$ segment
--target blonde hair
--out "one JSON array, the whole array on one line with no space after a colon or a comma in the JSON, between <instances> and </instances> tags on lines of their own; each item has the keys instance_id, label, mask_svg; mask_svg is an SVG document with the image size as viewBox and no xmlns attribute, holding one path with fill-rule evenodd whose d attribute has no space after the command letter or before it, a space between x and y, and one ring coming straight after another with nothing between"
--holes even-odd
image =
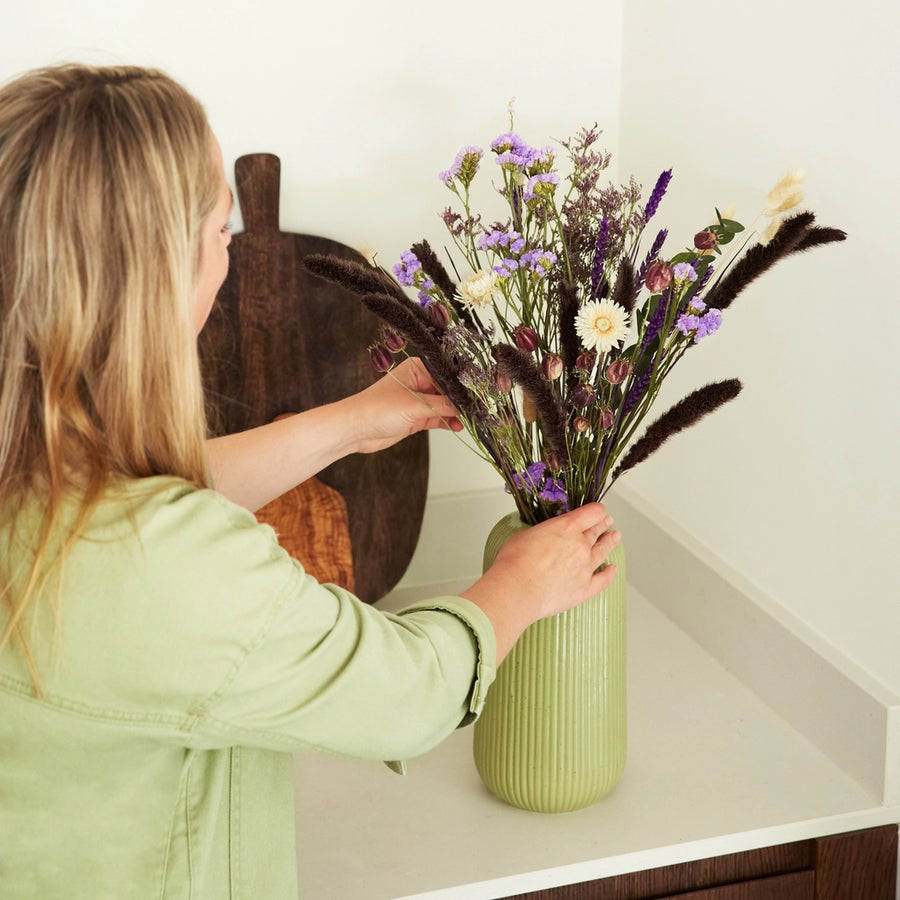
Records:
<instances>
[{"instance_id":1,"label":"blonde hair","mask_svg":"<svg viewBox=\"0 0 900 900\"><path fill-rule=\"evenodd\" d=\"M22 614L53 566L58 567L110 479L173 474L201 487L207 483L205 447L206 427L193 320L202 224L212 211L220 188L211 150L212 137L203 108L190 94L162 72L132 67L93 67L72 64L25 73L0 89L0 520L14 535L16 518L27 500L38 498L45 509L25 589L10 597L8 565L0 585L9 614L0 649L17 634L35 673L21 629ZM46 557L63 499L73 493L80 499L80 516L51 567Z\"/></svg>"}]
</instances>

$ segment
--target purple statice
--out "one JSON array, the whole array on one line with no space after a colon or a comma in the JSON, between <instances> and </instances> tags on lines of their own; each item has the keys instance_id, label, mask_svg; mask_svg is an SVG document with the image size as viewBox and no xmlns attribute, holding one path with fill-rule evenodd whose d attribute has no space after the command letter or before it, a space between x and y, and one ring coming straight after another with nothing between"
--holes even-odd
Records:
<instances>
[{"instance_id":1,"label":"purple statice","mask_svg":"<svg viewBox=\"0 0 900 900\"><path fill-rule=\"evenodd\" d=\"M660 174L652 191L645 209L644 220L646 222L650 220L657 210L659 205L665 194L672 176L672 169L668 169Z\"/></svg>"},{"instance_id":2,"label":"purple statice","mask_svg":"<svg viewBox=\"0 0 900 900\"><path fill-rule=\"evenodd\" d=\"M511 475L511 481L516 490L524 491L535 496L546 503L559 504L558 512L569 511L568 500L564 485L561 480L549 474L547 465L540 461L529 465L523 472ZM510 492L508 484L505 489Z\"/></svg>"},{"instance_id":3,"label":"purple statice","mask_svg":"<svg viewBox=\"0 0 900 900\"><path fill-rule=\"evenodd\" d=\"M673 264L672 273L676 282L682 282L686 281L695 282L698 276L693 266L689 263L683 262Z\"/></svg>"},{"instance_id":4,"label":"purple statice","mask_svg":"<svg viewBox=\"0 0 900 900\"><path fill-rule=\"evenodd\" d=\"M560 504L559 512L564 512L569 510L568 498L563 483L557 478L551 476L547 478L538 493L538 498L550 503L556 503Z\"/></svg>"},{"instance_id":5,"label":"purple statice","mask_svg":"<svg viewBox=\"0 0 900 900\"><path fill-rule=\"evenodd\" d=\"M523 170L531 163L539 152L526 143L519 135L511 131L498 136L490 145L492 150L497 154L496 161L500 166L515 169Z\"/></svg>"},{"instance_id":6,"label":"purple statice","mask_svg":"<svg viewBox=\"0 0 900 900\"><path fill-rule=\"evenodd\" d=\"M539 249L535 249L522 254L519 259L519 267L527 267L535 279L545 278L549 273L549 270L557 263L557 255L552 251Z\"/></svg>"},{"instance_id":7,"label":"purple statice","mask_svg":"<svg viewBox=\"0 0 900 900\"><path fill-rule=\"evenodd\" d=\"M456 179L467 189L478 170L480 161L483 155L483 151L480 147L472 146L465 146L458 152L451 167L447 170L439 173L440 180L450 188Z\"/></svg>"},{"instance_id":8,"label":"purple statice","mask_svg":"<svg viewBox=\"0 0 900 900\"><path fill-rule=\"evenodd\" d=\"M706 308L704 302L694 299L686 312L677 318L675 328L688 338L692 336L695 344L705 337L714 333L719 329L722 320L721 311L714 308L703 312Z\"/></svg>"},{"instance_id":9,"label":"purple statice","mask_svg":"<svg viewBox=\"0 0 900 900\"><path fill-rule=\"evenodd\" d=\"M609 233L609 219L604 217L599 227L593 257L591 275L590 300L596 300L599 294L603 269L605 263Z\"/></svg>"},{"instance_id":10,"label":"purple statice","mask_svg":"<svg viewBox=\"0 0 900 900\"><path fill-rule=\"evenodd\" d=\"M713 308L707 311L701 320L701 326L695 341L701 338L715 333L721 325L722 319L722 315L721 310Z\"/></svg>"},{"instance_id":11,"label":"purple statice","mask_svg":"<svg viewBox=\"0 0 900 900\"><path fill-rule=\"evenodd\" d=\"M551 172L541 172L528 178L524 188L523 198L525 201L536 200L544 200L552 197L555 187L560 181L558 174Z\"/></svg>"},{"instance_id":12,"label":"purple statice","mask_svg":"<svg viewBox=\"0 0 900 900\"><path fill-rule=\"evenodd\" d=\"M676 329L686 336L690 336L696 333L700 325L700 316L689 313L684 313L677 318L675 325Z\"/></svg>"},{"instance_id":13,"label":"purple statice","mask_svg":"<svg viewBox=\"0 0 900 900\"><path fill-rule=\"evenodd\" d=\"M547 467L544 462L538 461L528 466L523 472L511 475L511 481L518 490L537 491L540 487L541 483L546 475Z\"/></svg>"},{"instance_id":14,"label":"purple statice","mask_svg":"<svg viewBox=\"0 0 900 900\"><path fill-rule=\"evenodd\" d=\"M492 271L501 277L507 278L511 276L513 272L519 268L520 264L519 260L511 258L504 258L492 267Z\"/></svg>"},{"instance_id":15,"label":"purple statice","mask_svg":"<svg viewBox=\"0 0 900 900\"><path fill-rule=\"evenodd\" d=\"M506 252L517 255L521 254L526 245L525 240L518 231L506 231L495 229L478 237L477 246L479 250L493 250L499 253Z\"/></svg>"},{"instance_id":16,"label":"purple statice","mask_svg":"<svg viewBox=\"0 0 900 900\"><path fill-rule=\"evenodd\" d=\"M393 266L393 272L397 280L401 285L409 287L414 285L416 273L422 270L421 263L412 251L404 251L401 255L401 262Z\"/></svg>"}]
</instances>

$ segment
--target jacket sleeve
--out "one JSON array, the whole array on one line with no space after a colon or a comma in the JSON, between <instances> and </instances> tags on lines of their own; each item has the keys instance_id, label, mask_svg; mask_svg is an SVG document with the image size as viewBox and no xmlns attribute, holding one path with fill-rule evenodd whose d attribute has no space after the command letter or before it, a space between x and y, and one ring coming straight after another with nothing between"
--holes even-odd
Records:
<instances>
[{"instance_id":1,"label":"jacket sleeve","mask_svg":"<svg viewBox=\"0 0 900 900\"><path fill-rule=\"evenodd\" d=\"M462 598L449 596L414 604L397 615L381 612L334 585L320 585L280 548L272 530L255 524L239 529L243 535L228 552L226 580L218 580L222 603L242 605L241 592L268 591L266 584L280 585L271 595L247 603L248 618L224 616L243 629L241 651L220 685L196 707L190 741L194 747L214 746L225 742L287 750L309 747L352 756L377 759L402 759L422 754L479 713L495 671L495 639L489 620L477 606Z\"/></svg>"}]
</instances>

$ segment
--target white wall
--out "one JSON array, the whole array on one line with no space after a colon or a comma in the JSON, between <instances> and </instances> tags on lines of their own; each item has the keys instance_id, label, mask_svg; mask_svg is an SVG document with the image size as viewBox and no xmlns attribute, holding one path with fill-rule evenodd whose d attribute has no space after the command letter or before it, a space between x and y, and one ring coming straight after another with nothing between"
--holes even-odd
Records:
<instances>
[{"instance_id":1,"label":"white wall","mask_svg":"<svg viewBox=\"0 0 900 900\"><path fill-rule=\"evenodd\" d=\"M677 176L659 218L689 236L707 219L709 205L735 203L748 216L776 177L798 164L808 170L809 201L824 223L846 228L850 241L788 262L739 299L720 333L690 357L670 399L702 381L735 375L745 380L745 393L736 403L672 444L629 476L630 486L894 688L900 690L900 605L895 601L894 544L900 535L893 338L899 326L893 262L900 140L895 52L899 37L897 0L862 0L855 4L757 0L752 4L675 7L663 0L562 0L552 5L526 0L512 6L464 0L433 7L420 2L304 4L279 0L250 3L163 0L115 5L103 0L5 0L0 15L0 79L32 66L68 59L158 65L184 82L205 102L228 163L244 152L271 151L282 157L282 229L326 234L354 246L373 244L387 266L415 239L443 240L438 214L448 197L436 177L463 143L486 143L506 127L506 103L515 96L520 131L536 143L599 120L623 176L633 171L646 185L671 164ZM494 473L444 434L433 440L431 496L496 486Z\"/></svg>"},{"instance_id":2,"label":"white wall","mask_svg":"<svg viewBox=\"0 0 900 900\"><path fill-rule=\"evenodd\" d=\"M620 158L648 179L658 168L673 165L676 179L660 214L690 236L706 219L710 206L737 202L739 215L751 218L771 184L790 167L806 169L808 205L821 223L846 229L849 240L783 262L736 301L718 334L685 361L680 393L708 378L740 376L746 388L737 401L667 447L630 477L631 487L682 524L689 532L890 686L900 689L900 607L896 564L900 534L898 451L897 351L900 317L895 278L900 198L900 77L895 55L900 33L900 5L894 0L798 2L794 0L756 0L751 4L719 4L676 15L666 0L629 0L626 6Z\"/></svg>"}]
</instances>

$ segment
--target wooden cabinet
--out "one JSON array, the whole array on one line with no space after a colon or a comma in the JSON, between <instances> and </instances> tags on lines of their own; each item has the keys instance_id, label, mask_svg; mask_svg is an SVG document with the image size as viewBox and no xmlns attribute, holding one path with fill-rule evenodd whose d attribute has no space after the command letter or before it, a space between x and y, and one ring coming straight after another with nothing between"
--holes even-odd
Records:
<instances>
[{"instance_id":1,"label":"wooden cabinet","mask_svg":"<svg viewBox=\"0 0 900 900\"><path fill-rule=\"evenodd\" d=\"M892 825L863 831L830 836L571 885L517 895L506 900L896 900L898 826Z\"/></svg>"}]
</instances>

